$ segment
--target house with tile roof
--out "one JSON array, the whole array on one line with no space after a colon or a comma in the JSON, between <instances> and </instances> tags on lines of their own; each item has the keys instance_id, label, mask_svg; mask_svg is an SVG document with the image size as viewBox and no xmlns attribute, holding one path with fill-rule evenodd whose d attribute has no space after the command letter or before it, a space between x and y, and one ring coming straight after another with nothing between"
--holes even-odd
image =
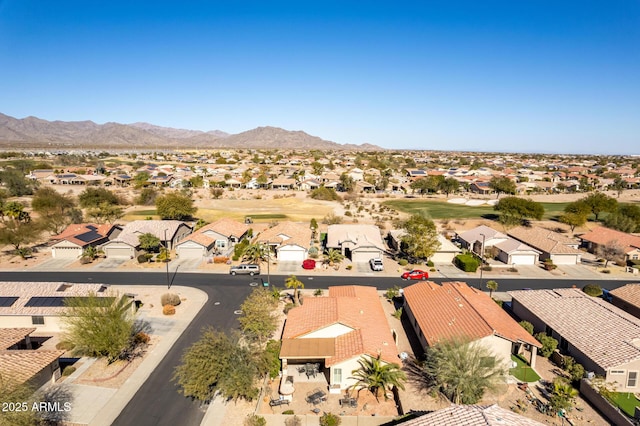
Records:
<instances>
[{"instance_id":1,"label":"house with tile roof","mask_svg":"<svg viewBox=\"0 0 640 426\"><path fill-rule=\"evenodd\" d=\"M612 304L629 313L637 318L640 318L640 284L630 283L612 290L608 294L609 300Z\"/></svg>"},{"instance_id":2,"label":"house with tile roof","mask_svg":"<svg viewBox=\"0 0 640 426\"><path fill-rule=\"evenodd\" d=\"M101 245L101 247L107 258L133 258L140 252L139 245L140 247L139 237L144 234L149 233L160 239L162 245L166 247L170 250L180 241L192 233L192 228L183 221L173 220L137 220L129 223L124 226L121 233L115 238Z\"/></svg>"},{"instance_id":3,"label":"house with tile roof","mask_svg":"<svg viewBox=\"0 0 640 426\"><path fill-rule=\"evenodd\" d=\"M581 262L582 253L578 248L579 243L557 232L538 227L532 226L529 227L521 226L508 231L508 235L541 252L539 257L542 262L549 258L555 265L575 265Z\"/></svg>"},{"instance_id":4,"label":"house with tile roof","mask_svg":"<svg viewBox=\"0 0 640 426\"><path fill-rule=\"evenodd\" d=\"M340 250L342 254L353 262L367 262L373 258L381 258L385 248L384 244L381 237L380 230L377 226L373 225L349 224L328 225L326 247L329 249L336 249Z\"/></svg>"},{"instance_id":5,"label":"house with tile roof","mask_svg":"<svg viewBox=\"0 0 640 426\"><path fill-rule=\"evenodd\" d=\"M591 253L597 254L600 248L613 242L622 246L624 251L625 261L636 260L640 260L640 236L635 235L600 226L598 226L579 237L584 247Z\"/></svg>"},{"instance_id":6,"label":"house with tile roof","mask_svg":"<svg viewBox=\"0 0 640 426\"><path fill-rule=\"evenodd\" d=\"M399 359L396 345L377 291L374 287L350 285L329 287L328 296L306 298L303 305L294 308L289 311L283 332L280 355L283 373L286 377L288 371L309 362L320 362L321 370L329 380L330 391L338 393L354 384L356 380L351 378L351 372L359 368L358 361L362 356L374 358L379 356L383 363L398 363Z\"/></svg>"},{"instance_id":7,"label":"house with tile roof","mask_svg":"<svg viewBox=\"0 0 640 426\"><path fill-rule=\"evenodd\" d=\"M108 224L82 223L84 224L71 224L59 234L51 238L52 241L57 241L51 248L53 258L80 258L84 250L90 246L96 247L108 241L117 237L122 230L122 227L118 225Z\"/></svg>"},{"instance_id":8,"label":"house with tile roof","mask_svg":"<svg viewBox=\"0 0 640 426\"><path fill-rule=\"evenodd\" d=\"M60 317L65 309L64 298L85 297L93 293L99 297L109 297L107 290L109 286L102 284L77 284L58 282L27 283L23 282L0 282L0 327L36 328L40 332L60 332L62 327Z\"/></svg>"},{"instance_id":9,"label":"house with tile roof","mask_svg":"<svg viewBox=\"0 0 640 426\"><path fill-rule=\"evenodd\" d=\"M61 376L59 358L65 352L60 350L33 350L30 335L37 329L33 328L0 328L0 368L3 380L8 380L17 384L28 382L30 386L37 389L46 384L54 382Z\"/></svg>"},{"instance_id":10,"label":"house with tile roof","mask_svg":"<svg viewBox=\"0 0 640 426\"><path fill-rule=\"evenodd\" d=\"M542 345L516 322L485 293L462 282L450 282L439 284L427 280L404 288L404 310L423 347L428 347L449 339L467 339L485 346L493 353L498 363L507 367L511 362L511 355L521 353L526 349L529 354L530 366L535 367L536 352Z\"/></svg>"},{"instance_id":11,"label":"house with tile roof","mask_svg":"<svg viewBox=\"0 0 640 426\"><path fill-rule=\"evenodd\" d=\"M584 366L585 370L604 377L606 382L614 384L619 392L637 392L640 387L639 377L640 373L640 320L632 315L600 298L592 297L577 289L548 289L544 290L531 290L511 291L513 313L521 319L532 323L536 332L544 332L558 340L560 352L571 356Z\"/></svg>"},{"instance_id":12,"label":"house with tile roof","mask_svg":"<svg viewBox=\"0 0 640 426\"><path fill-rule=\"evenodd\" d=\"M263 231L257 235L253 242L267 245L274 254L275 252L275 258L279 261L290 261L301 262L308 258L308 251L311 245L312 236L312 232L309 226L300 224L293 222L281 222L276 225Z\"/></svg>"},{"instance_id":13,"label":"house with tile roof","mask_svg":"<svg viewBox=\"0 0 640 426\"><path fill-rule=\"evenodd\" d=\"M489 257L495 258L500 261L508 265L533 265L537 263L541 252L528 245L514 239L503 233L485 225L481 225L477 227L459 234L458 237L463 247L479 255L482 251L484 246L485 259Z\"/></svg>"},{"instance_id":14,"label":"house with tile roof","mask_svg":"<svg viewBox=\"0 0 640 426\"><path fill-rule=\"evenodd\" d=\"M187 259L203 258L211 255L215 253L226 253L237 243L246 237L249 227L245 224L229 218L223 218L210 224L209 223L183 239L175 246L178 257L182 259L189 258Z\"/></svg>"},{"instance_id":15,"label":"house with tile roof","mask_svg":"<svg viewBox=\"0 0 640 426\"><path fill-rule=\"evenodd\" d=\"M470 426L541 426L544 424L515 413L513 411L502 408L496 404L490 405L457 405L453 404L449 407L427 413L395 424L405 426L455 426L459 425Z\"/></svg>"}]
</instances>

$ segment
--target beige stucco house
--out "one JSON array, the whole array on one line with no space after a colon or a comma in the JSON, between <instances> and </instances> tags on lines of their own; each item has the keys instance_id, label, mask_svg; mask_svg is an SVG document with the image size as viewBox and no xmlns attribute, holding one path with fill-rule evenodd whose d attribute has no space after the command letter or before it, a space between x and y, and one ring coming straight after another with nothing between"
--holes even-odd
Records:
<instances>
[{"instance_id":1,"label":"beige stucco house","mask_svg":"<svg viewBox=\"0 0 640 426\"><path fill-rule=\"evenodd\" d=\"M637 318L600 298L592 297L577 289L555 289L551 290L525 290L508 292L512 297L512 309L516 316L533 324L536 332L545 332L558 340L561 352L570 355L588 371L604 377L607 382L615 384L619 392L638 392L640 388L640 319Z\"/></svg>"},{"instance_id":2,"label":"beige stucco house","mask_svg":"<svg viewBox=\"0 0 640 426\"><path fill-rule=\"evenodd\" d=\"M320 363L320 370L327 378L330 392L337 393L355 384L356 380L352 378L352 372L359 367L358 360L362 357L380 357L384 363L399 363L396 344L388 323L376 289L371 287L349 285L330 287L328 297L310 297L305 299L303 305L290 310L283 332L280 356L282 363L283 376L287 376L294 369L306 363Z\"/></svg>"}]
</instances>

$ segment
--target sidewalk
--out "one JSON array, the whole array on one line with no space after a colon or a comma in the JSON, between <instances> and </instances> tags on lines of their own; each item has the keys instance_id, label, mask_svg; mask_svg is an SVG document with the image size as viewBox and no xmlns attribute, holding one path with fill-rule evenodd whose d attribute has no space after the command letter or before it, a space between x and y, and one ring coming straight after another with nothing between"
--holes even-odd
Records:
<instances>
[{"instance_id":1,"label":"sidewalk","mask_svg":"<svg viewBox=\"0 0 640 426\"><path fill-rule=\"evenodd\" d=\"M195 288L176 286L170 291L179 295L187 300L177 307L177 314L172 317L162 316L159 297L167 291L165 286L110 286L117 291L137 294L144 303L139 312L138 318L149 322L153 330L151 334L159 336L161 340L146 354L144 359L123 385L118 388L111 388L73 383L97 360L88 358L82 358L83 364L70 376L62 383L72 395L72 409L66 422L79 425L111 425L160 362L207 301L207 294Z\"/></svg>"}]
</instances>

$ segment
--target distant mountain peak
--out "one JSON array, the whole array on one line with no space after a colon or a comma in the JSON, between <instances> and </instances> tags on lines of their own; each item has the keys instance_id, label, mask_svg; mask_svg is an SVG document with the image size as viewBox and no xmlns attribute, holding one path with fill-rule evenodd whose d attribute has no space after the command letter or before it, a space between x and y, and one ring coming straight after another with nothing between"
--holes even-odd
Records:
<instances>
[{"instance_id":1,"label":"distant mountain peak","mask_svg":"<svg viewBox=\"0 0 640 426\"><path fill-rule=\"evenodd\" d=\"M218 130L206 131L182 129L159 126L144 122L125 124L110 122L101 125L90 121L49 121L31 116L19 119L0 113L0 143L15 148L42 147L54 145L61 147L89 148L171 148L175 149L256 148L285 149L326 149L383 150L379 146L368 144L358 145L348 144L344 145L313 136L301 130L292 131L272 126L262 126L236 134L231 134Z\"/></svg>"}]
</instances>

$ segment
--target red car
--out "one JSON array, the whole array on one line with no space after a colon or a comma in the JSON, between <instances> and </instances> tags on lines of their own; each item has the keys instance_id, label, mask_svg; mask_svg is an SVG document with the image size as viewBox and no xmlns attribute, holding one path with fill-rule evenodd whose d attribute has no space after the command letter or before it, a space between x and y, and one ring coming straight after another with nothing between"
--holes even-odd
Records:
<instances>
[{"instance_id":1,"label":"red car","mask_svg":"<svg viewBox=\"0 0 640 426\"><path fill-rule=\"evenodd\" d=\"M425 271L416 269L411 271L403 273L401 277L402 279L421 280L425 280L429 278L428 273Z\"/></svg>"},{"instance_id":2,"label":"red car","mask_svg":"<svg viewBox=\"0 0 640 426\"><path fill-rule=\"evenodd\" d=\"M316 265L316 261L313 259L307 259L303 261L302 266L303 269L310 270L315 269Z\"/></svg>"}]
</instances>

